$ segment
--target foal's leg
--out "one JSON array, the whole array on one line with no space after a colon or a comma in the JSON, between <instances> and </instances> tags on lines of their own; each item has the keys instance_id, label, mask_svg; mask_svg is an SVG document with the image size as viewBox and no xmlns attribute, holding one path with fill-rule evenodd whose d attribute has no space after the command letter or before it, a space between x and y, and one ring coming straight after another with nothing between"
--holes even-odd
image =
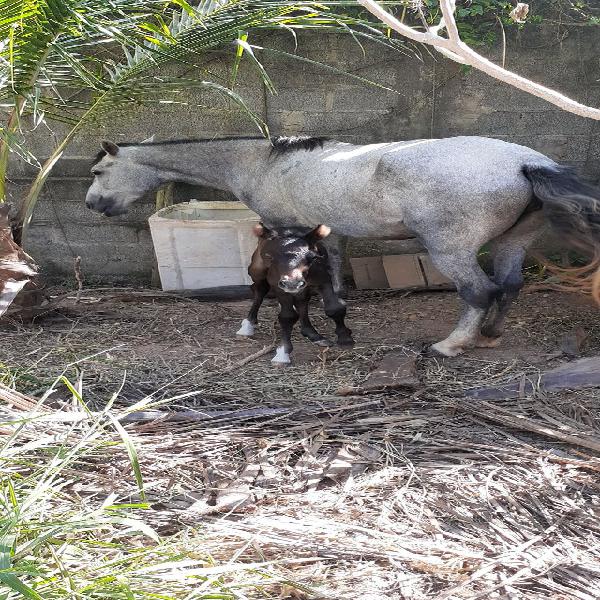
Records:
<instances>
[{"instance_id":1,"label":"foal's leg","mask_svg":"<svg viewBox=\"0 0 600 600\"><path fill-rule=\"evenodd\" d=\"M336 294L344 294L345 290L343 279L343 263L345 255L348 237L332 234L322 241L327 250L328 256L328 266L333 285L333 288Z\"/></svg>"},{"instance_id":2,"label":"foal's leg","mask_svg":"<svg viewBox=\"0 0 600 600\"><path fill-rule=\"evenodd\" d=\"M476 251L465 253L442 253L430 250L431 259L439 270L455 283L459 295L466 304L465 308L455 329L446 339L433 345L432 349L445 356L457 356L467 349L477 345L480 338L480 330L490 306L499 292L499 287L490 280L478 264Z\"/></svg>"},{"instance_id":3,"label":"foal's leg","mask_svg":"<svg viewBox=\"0 0 600 600\"><path fill-rule=\"evenodd\" d=\"M236 335L244 337L251 337L255 332L255 327L258 322L258 311L270 287L266 279L253 282L251 288L253 295L253 302L249 311L247 318L242 321L241 328L236 333Z\"/></svg>"},{"instance_id":4,"label":"foal's leg","mask_svg":"<svg viewBox=\"0 0 600 600\"><path fill-rule=\"evenodd\" d=\"M310 292L308 291L299 298L297 297L294 301L294 305L299 315L301 330L302 335L314 343L320 346L330 346L333 344L323 336L315 329L310 320L309 317Z\"/></svg>"},{"instance_id":5,"label":"foal's leg","mask_svg":"<svg viewBox=\"0 0 600 600\"><path fill-rule=\"evenodd\" d=\"M279 319L282 343L277 349L275 357L270 361L274 364L280 366L288 366L291 362L290 355L293 349L291 338L293 327L298 319L298 314L294 307L294 301L291 295L283 293L276 293L281 307L279 315Z\"/></svg>"},{"instance_id":6,"label":"foal's leg","mask_svg":"<svg viewBox=\"0 0 600 600\"><path fill-rule=\"evenodd\" d=\"M346 307L345 301L339 297L330 281L321 286L321 291L323 298L324 306L326 315L332 319L336 325L337 344L341 346L353 346L354 342L351 330L345 325Z\"/></svg>"},{"instance_id":7,"label":"foal's leg","mask_svg":"<svg viewBox=\"0 0 600 600\"><path fill-rule=\"evenodd\" d=\"M511 305L517 297L523 285L522 267L527 248L533 243L543 229L544 223L544 217L542 211L536 211L525 216L512 228L494 240L491 245L491 252L494 263L494 282L501 287L501 294L498 298L496 310L491 310L486 323L482 329L482 342L487 339L490 345L498 341L504 330L505 320Z\"/></svg>"}]
</instances>

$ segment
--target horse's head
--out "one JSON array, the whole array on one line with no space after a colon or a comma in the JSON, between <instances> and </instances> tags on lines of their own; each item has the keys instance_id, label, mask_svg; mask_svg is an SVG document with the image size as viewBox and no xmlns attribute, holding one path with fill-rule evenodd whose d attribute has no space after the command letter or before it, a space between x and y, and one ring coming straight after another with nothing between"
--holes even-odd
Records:
<instances>
[{"instance_id":1,"label":"horse's head","mask_svg":"<svg viewBox=\"0 0 600 600\"><path fill-rule=\"evenodd\" d=\"M325 225L320 225L310 231L302 233L300 229L294 228L268 229L261 223L255 227L255 233L259 239L259 250L261 258L268 270L267 279L271 287L278 287L286 293L297 294L306 288L308 271L312 263L323 256L323 249L318 242L327 237L331 230Z\"/></svg>"},{"instance_id":2,"label":"horse's head","mask_svg":"<svg viewBox=\"0 0 600 600\"><path fill-rule=\"evenodd\" d=\"M113 216L126 213L131 204L149 192L159 187L162 182L155 168L139 160L140 146L136 145L121 147L114 143L104 141L102 145L102 152L100 158L93 166L91 171L94 176L94 180L86 195L86 206L107 216Z\"/></svg>"}]
</instances>

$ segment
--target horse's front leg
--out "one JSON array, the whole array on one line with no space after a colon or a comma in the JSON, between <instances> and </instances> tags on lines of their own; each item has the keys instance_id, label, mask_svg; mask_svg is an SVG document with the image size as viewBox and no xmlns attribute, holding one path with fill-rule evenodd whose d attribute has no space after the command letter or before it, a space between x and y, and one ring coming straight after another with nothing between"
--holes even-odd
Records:
<instances>
[{"instance_id":1,"label":"horse's front leg","mask_svg":"<svg viewBox=\"0 0 600 600\"><path fill-rule=\"evenodd\" d=\"M315 329L310 320L309 316L310 292L308 291L300 297L295 297L294 304L299 316L301 331L302 335L317 345L327 347L333 344L323 336Z\"/></svg>"},{"instance_id":2,"label":"horse's front leg","mask_svg":"<svg viewBox=\"0 0 600 600\"><path fill-rule=\"evenodd\" d=\"M293 348L291 338L293 327L298 319L298 314L294 307L294 301L291 295L283 293L278 293L277 296L281 307L278 319L279 319L281 336L281 345L277 348L275 357L271 361L274 365L281 366L287 366L291 364L291 355Z\"/></svg>"},{"instance_id":3,"label":"horse's front leg","mask_svg":"<svg viewBox=\"0 0 600 600\"><path fill-rule=\"evenodd\" d=\"M479 345L481 341L481 327L492 304L500 292L500 288L491 281L478 264L476 252L448 253L437 252L430 249L430 256L436 267L456 284L458 293L466 305L456 327L447 338L433 345L433 350L447 357L457 356L467 349Z\"/></svg>"},{"instance_id":4,"label":"horse's front leg","mask_svg":"<svg viewBox=\"0 0 600 600\"><path fill-rule=\"evenodd\" d=\"M331 282L327 282L321 286L321 291L323 298L324 306L326 315L334 321L336 325L337 344L341 346L353 346L354 342L351 331L345 324L345 319L347 310L345 301L338 296Z\"/></svg>"},{"instance_id":5,"label":"horse's front leg","mask_svg":"<svg viewBox=\"0 0 600 600\"><path fill-rule=\"evenodd\" d=\"M270 288L270 287L266 279L262 279L254 282L251 287L253 294L253 302L249 311L247 318L243 320L240 328L235 334L242 337L251 337L255 332L255 328L258 322L258 313L264 299Z\"/></svg>"}]
</instances>

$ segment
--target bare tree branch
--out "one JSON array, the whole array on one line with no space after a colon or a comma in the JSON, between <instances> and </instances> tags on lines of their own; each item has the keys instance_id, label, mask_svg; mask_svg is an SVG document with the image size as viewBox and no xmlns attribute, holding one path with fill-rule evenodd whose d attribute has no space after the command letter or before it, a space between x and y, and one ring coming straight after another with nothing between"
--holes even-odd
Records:
<instances>
[{"instance_id":1,"label":"bare tree branch","mask_svg":"<svg viewBox=\"0 0 600 600\"><path fill-rule=\"evenodd\" d=\"M445 28L451 41L456 44L461 44L461 42L456 22L454 17L456 8L456 0L441 0L440 7L442 11L442 17L440 24L443 22Z\"/></svg>"},{"instance_id":2,"label":"bare tree branch","mask_svg":"<svg viewBox=\"0 0 600 600\"><path fill-rule=\"evenodd\" d=\"M473 50L460 39L454 15L456 0L440 0L440 5L443 17L437 26L428 28L426 32L421 32L400 22L392 15L384 9L374 0L356 0L383 22L400 34L412 40L432 46L442 54L454 61L471 66L501 81L555 105L566 111L584 117L600 121L600 109L584 105L554 90L541 85L493 63ZM443 28L447 31L448 37L442 37L439 33Z\"/></svg>"}]
</instances>

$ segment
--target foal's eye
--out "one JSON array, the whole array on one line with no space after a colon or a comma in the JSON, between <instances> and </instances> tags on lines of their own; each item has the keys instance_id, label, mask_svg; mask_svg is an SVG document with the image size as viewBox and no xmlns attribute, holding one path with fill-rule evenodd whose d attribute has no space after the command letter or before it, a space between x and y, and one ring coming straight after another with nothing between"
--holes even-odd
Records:
<instances>
[{"instance_id":1,"label":"foal's eye","mask_svg":"<svg viewBox=\"0 0 600 600\"><path fill-rule=\"evenodd\" d=\"M267 253L264 253L263 256L263 258L267 259L271 259L272 258L271 254Z\"/></svg>"}]
</instances>

